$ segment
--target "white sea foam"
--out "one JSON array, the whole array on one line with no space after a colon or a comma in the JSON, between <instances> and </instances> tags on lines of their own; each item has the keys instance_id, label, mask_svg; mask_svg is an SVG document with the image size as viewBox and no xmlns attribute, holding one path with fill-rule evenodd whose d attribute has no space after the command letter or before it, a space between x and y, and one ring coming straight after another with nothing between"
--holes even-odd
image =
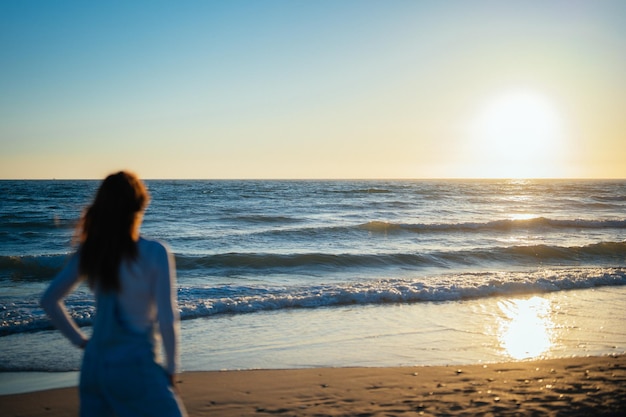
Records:
<instances>
[{"instance_id":1,"label":"white sea foam","mask_svg":"<svg viewBox=\"0 0 626 417\"><path fill-rule=\"evenodd\" d=\"M226 314L232 315L291 309L311 309L325 307L378 305L385 304L454 301L495 297L509 297L524 294L536 294L575 289L622 286L626 285L626 268L568 268L518 272L492 272L447 274L410 279L384 279L333 283L318 285L296 286L292 285L270 286L266 284L244 285L180 286L178 290L179 309L183 320ZM16 298L10 303L0 304L0 335L47 330L52 327L38 305L38 298ZM67 302L73 317L81 326L91 325L94 314L93 296L87 291L72 293Z\"/></svg>"}]
</instances>

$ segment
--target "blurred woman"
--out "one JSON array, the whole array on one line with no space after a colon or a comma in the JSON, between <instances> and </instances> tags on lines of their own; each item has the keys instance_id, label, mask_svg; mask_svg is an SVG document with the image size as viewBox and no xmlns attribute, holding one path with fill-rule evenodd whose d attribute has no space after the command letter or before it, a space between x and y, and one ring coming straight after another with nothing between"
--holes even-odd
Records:
<instances>
[{"instance_id":1,"label":"blurred woman","mask_svg":"<svg viewBox=\"0 0 626 417\"><path fill-rule=\"evenodd\" d=\"M74 345L85 350L82 363L79 387L81 416L180 416L187 415L174 387L178 363L178 344L179 322L176 299L174 260L167 247L159 242L141 237L139 231L144 210L149 201L149 196L143 183L131 172L118 172L107 177L100 186L93 202L84 213L79 226L79 247L66 266L54 279L42 297L41 304L53 323ZM68 314L63 300L84 279L95 293L96 311L92 336L88 339ZM165 360L163 367L157 363L157 333L160 333Z\"/></svg>"}]
</instances>

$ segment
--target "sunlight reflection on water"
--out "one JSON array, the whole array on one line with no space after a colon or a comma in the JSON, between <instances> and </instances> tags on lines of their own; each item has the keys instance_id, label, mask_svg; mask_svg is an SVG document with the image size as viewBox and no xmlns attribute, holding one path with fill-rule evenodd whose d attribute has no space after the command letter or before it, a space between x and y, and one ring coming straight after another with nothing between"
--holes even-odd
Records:
<instances>
[{"instance_id":1,"label":"sunlight reflection on water","mask_svg":"<svg viewBox=\"0 0 626 417\"><path fill-rule=\"evenodd\" d=\"M549 351L553 345L554 333L555 326L551 318L551 304L547 299L535 296L529 299L516 299L499 301L498 306L502 315L498 320L498 337L501 348L512 358L520 360L540 357Z\"/></svg>"}]
</instances>

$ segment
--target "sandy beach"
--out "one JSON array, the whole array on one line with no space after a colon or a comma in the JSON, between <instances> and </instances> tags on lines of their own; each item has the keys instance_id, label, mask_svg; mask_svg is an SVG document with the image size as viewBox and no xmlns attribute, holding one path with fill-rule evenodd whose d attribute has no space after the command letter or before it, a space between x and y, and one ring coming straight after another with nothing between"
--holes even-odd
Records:
<instances>
[{"instance_id":1,"label":"sandy beach","mask_svg":"<svg viewBox=\"0 0 626 417\"><path fill-rule=\"evenodd\" d=\"M323 368L288 370L260 370L209 372L188 372L180 375L178 386L190 416L359 416L466 415L489 416L512 415L571 416L600 415L604 416L621 415L626 411L626 355L585 357L464 366L441 366L378 368ZM5 417L47 416L54 417L78 415L77 388L64 388L30 393L0 396L0 409Z\"/></svg>"}]
</instances>

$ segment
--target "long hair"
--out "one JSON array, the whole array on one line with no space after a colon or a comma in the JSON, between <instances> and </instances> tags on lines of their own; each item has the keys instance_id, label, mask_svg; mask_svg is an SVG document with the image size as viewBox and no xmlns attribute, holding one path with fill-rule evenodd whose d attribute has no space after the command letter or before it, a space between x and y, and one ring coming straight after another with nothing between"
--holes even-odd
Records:
<instances>
[{"instance_id":1,"label":"long hair","mask_svg":"<svg viewBox=\"0 0 626 417\"><path fill-rule=\"evenodd\" d=\"M79 274L86 276L90 287L105 291L119 292L121 288L119 277L119 266L123 259L134 259L137 255L137 238L136 234L141 214L149 202L149 196L145 186L135 174L122 171L115 174L109 175L102 183L91 206L86 209L79 225Z\"/></svg>"}]
</instances>

